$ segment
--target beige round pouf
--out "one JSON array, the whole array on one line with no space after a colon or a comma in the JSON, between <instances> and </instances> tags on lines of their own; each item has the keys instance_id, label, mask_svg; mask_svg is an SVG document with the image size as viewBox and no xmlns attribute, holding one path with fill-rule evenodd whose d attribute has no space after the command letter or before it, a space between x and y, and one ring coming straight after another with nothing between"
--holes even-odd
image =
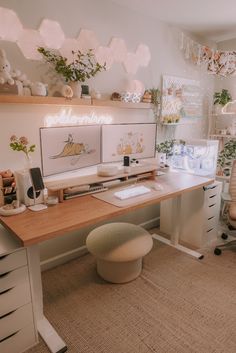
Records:
<instances>
[{"instance_id":1,"label":"beige round pouf","mask_svg":"<svg viewBox=\"0 0 236 353\"><path fill-rule=\"evenodd\" d=\"M91 252L97 259L97 273L104 279L113 283L123 283L128 282L138 277L142 269L142 257L150 251L153 245L153 241L151 235L146 230L139 226L128 223L118 222L120 223L111 223L103 225L90 232L87 238L86 243L89 252Z\"/></svg>"}]
</instances>

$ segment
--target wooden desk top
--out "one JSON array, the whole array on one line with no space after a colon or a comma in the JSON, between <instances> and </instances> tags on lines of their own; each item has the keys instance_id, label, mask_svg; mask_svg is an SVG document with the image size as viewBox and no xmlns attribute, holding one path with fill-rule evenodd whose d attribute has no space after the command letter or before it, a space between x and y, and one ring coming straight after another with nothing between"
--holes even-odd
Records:
<instances>
[{"instance_id":1,"label":"wooden desk top","mask_svg":"<svg viewBox=\"0 0 236 353\"><path fill-rule=\"evenodd\" d=\"M71 199L42 211L36 212L28 210L20 214L8 217L0 216L0 223L18 237L24 246L28 246L34 244L44 241L99 222L108 220L112 218L143 207L161 202L163 200L177 196L181 194L213 183L214 179L203 178L199 176L181 173L170 172L164 175L156 177L157 182L163 186L165 193L162 192L160 196L154 199L148 199L144 202L132 205L128 207L120 208L97 199L89 195Z\"/></svg>"}]
</instances>

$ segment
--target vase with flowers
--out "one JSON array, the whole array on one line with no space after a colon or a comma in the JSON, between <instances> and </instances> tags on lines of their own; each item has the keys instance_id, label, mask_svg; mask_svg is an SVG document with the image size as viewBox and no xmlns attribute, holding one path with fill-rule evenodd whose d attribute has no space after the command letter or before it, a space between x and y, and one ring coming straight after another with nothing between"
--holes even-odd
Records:
<instances>
[{"instance_id":1,"label":"vase with flowers","mask_svg":"<svg viewBox=\"0 0 236 353\"><path fill-rule=\"evenodd\" d=\"M73 97L81 97L81 83L95 76L99 72L106 70L106 64L102 65L96 61L94 53L92 49L89 49L86 53L72 51L73 58L72 62L68 62L67 58L57 54L54 52L49 50L42 47L38 47L38 52L43 56L44 60L52 66L56 73L62 76L67 84L70 85L73 91Z\"/></svg>"},{"instance_id":2,"label":"vase with flowers","mask_svg":"<svg viewBox=\"0 0 236 353\"><path fill-rule=\"evenodd\" d=\"M19 137L19 139L16 135L12 135L10 138L10 147L11 147L13 151L22 151L24 154L25 158L24 169L27 170L32 167L31 155L30 154L35 151L36 145L34 144L30 145L28 140L27 137L23 136Z\"/></svg>"}]
</instances>

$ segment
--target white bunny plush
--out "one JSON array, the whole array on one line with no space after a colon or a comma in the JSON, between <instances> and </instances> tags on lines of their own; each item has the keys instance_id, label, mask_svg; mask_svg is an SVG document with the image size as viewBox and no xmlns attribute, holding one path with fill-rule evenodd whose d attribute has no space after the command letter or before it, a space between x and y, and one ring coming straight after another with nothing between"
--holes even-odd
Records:
<instances>
[{"instance_id":1,"label":"white bunny plush","mask_svg":"<svg viewBox=\"0 0 236 353\"><path fill-rule=\"evenodd\" d=\"M0 50L0 84L9 83L7 84L13 85L15 82L11 75L11 67L9 62L6 57L5 51L1 49Z\"/></svg>"}]
</instances>

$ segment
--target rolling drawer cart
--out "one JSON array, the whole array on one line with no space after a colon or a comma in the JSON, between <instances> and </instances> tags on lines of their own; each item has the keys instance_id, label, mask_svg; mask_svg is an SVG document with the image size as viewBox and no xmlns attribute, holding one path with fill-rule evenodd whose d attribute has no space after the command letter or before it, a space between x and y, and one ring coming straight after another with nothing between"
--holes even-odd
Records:
<instances>
[{"instance_id":1,"label":"rolling drawer cart","mask_svg":"<svg viewBox=\"0 0 236 353\"><path fill-rule=\"evenodd\" d=\"M38 336L34 316L34 309L29 268L27 249L20 246L19 241L13 238L4 228L0 226L0 353L21 353L33 346L38 342Z\"/></svg>"}]
</instances>

